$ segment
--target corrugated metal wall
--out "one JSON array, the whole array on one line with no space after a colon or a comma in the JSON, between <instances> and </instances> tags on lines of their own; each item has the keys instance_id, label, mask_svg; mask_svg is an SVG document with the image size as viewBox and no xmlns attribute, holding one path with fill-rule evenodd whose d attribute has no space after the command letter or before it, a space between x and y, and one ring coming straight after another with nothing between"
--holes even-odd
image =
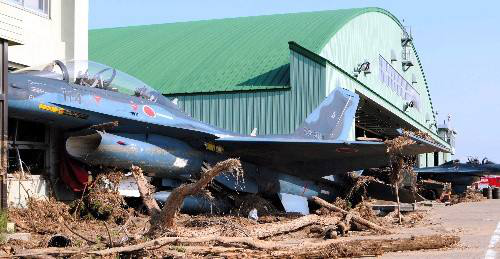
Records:
<instances>
[{"instance_id":1,"label":"corrugated metal wall","mask_svg":"<svg viewBox=\"0 0 500 259\"><path fill-rule=\"evenodd\" d=\"M353 69L359 64L365 61L370 62L371 73L367 74L362 73L356 78L369 88L367 89L358 84L354 85L355 89L368 97L421 130L432 134L436 134L436 128L430 128L431 123L435 122L432 109L431 101L428 94L423 74L415 57L416 52L411 52L414 66L406 71L402 69L401 56L402 48L401 44L402 30L398 24L388 16L382 13L370 12L356 17L339 30L326 45L320 54L322 56L349 73L353 73ZM422 110L413 109L402 111L406 102L380 80L379 55L390 62L392 52L396 53L395 59L390 65L407 81L411 83L414 75L417 83L412 84L417 90L420 95ZM329 91L336 86L328 85L326 90ZM426 121L429 117L433 121Z\"/></svg>"},{"instance_id":2,"label":"corrugated metal wall","mask_svg":"<svg viewBox=\"0 0 500 259\"><path fill-rule=\"evenodd\" d=\"M432 105L422 68L416 58L416 52L411 48L411 57L414 66L404 72L402 66L402 51L401 38L403 34L402 28L388 16L381 13L371 12L360 15L352 20L336 33L321 51L320 55L348 73L353 73L353 69L359 64L365 61L370 62L370 74L361 73L357 78L358 82L340 72L334 67L327 63L327 77L326 94L330 93L333 89L340 86L355 91L382 106L396 116L403 119L419 130L427 133L442 145L449 145L437 135L437 129L434 125L435 121ZM408 82L416 89L420 96L421 110L413 109L404 110L405 101L380 80L379 56L390 61L390 65ZM419 161L427 161L428 166L434 166L434 158L432 154ZM450 156L439 153L439 164L449 161ZM391 61L392 51L395 55L396 60ZM412 83L413 79L416 79L416 83Z\"/></svg>"},{"instance_id":3,"label":"corrugated metal wall","mask_svg":"<svg viewBox=\"0 0 500 259\"><path fill-rule=\"evenodd\" d=\"M179 99L179 107L195 118L226 129L245 134L251 133L253 129L257 127L257 134L285 134L292 133L313 109L336 87L342 87L358 92L384 107L395 115L407 121L418 129L431 134L439 141L434 128L430 127L434 119L431 103L422 71L418 63L407 71L403 71L401 65L401 56L397 55L397 61L391 64L408 82L412 82L413 76L418 83L412 85L419 91L422 107L420 111L415 109L403 110L405 101L380 81L379 74L379 55L391 61L391 52L400 53L402 48L401 43L402 29L389 17L380 13L367 13L354 19L337 32L319 54L348 73L352 73L353 68L360 63L368 60L371 64L371 74L362 73L356 80L346 75L335 67L329 64L320 64L292 50L290 54L289 79L290 89L275 90L185 95L174 96ZM434 158L433 154L421 157L419 165L433 165ZM440 164L449 158L440 154ZM354 129L350 139L354 139Z\"/></svg>"},{"instance_id":4,"label":"corrugated metal wall","mask_svg":"<svg viewBox=\"0 0 500 259\"><path fill-rule=\"evenodd\" d=\"M291 50L290 59L290 88L285 90L251 91L245 92L219 93L196 95L179 95L169 96L178 98L179 107L196 119L233 131L245 134L251 133L254 128L258 128L257 133L261 135L266 134L287 134L293 132L307 116L325 97L325 67Z\"/></svg>"}]
</instances>

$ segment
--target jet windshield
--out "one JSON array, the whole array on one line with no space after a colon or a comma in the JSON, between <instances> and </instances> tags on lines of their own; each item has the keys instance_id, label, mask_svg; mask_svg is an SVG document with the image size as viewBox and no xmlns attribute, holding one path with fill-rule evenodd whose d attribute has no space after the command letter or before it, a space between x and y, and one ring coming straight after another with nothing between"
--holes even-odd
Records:
<instances>
[{"instance_id":1,"label":"jet windshield","mask_svg":"<svg viewBox=\"0 0 500 259\"><path fill-rule=\"evenodd\" d=\"M77 84L84 86L103 89L140 97L154 101L161 95L155 90L140 80L123 72L108 66L96 62L88 61L71 61L63 62L57 60L45 65L25 68L17 71L14 73L22 73L49 78L67 81L67 82Z\"/></svg>"}]
</instances>

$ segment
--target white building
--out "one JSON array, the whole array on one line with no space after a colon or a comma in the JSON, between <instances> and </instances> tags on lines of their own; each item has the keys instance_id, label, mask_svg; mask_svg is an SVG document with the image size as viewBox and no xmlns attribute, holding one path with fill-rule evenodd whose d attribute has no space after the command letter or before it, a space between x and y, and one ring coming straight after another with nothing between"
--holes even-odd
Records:
<instances>
[{"instance_id":1,"label":"white building","mask_svg":"<svg viewBox=\"0 0 500 259\"><path fill-rule=\"evenodd\" d=\"M0 43L5 41L9 44L8 51L8 68L12 70L28 66L34 66L48 63L54 60L86 60L88 55L88 0L0 0ZM1 188L2 198L2 205L7 204L11 206L24 206L28 197L47 196L48 186L52 185L58 198L67 198L64 185L56 184L58 175L57 138L60 137L51 125L26 121L9 117L9 142L8 158L9 162L6 191ZM23 177L17 176L21 170ZM25 178L24 171L28 171ZM47 181L52 180L52 184ZM2 193L6 193L6 198Z\"/></svg>"},{"instance_id":2,"label":"white building","mask_svg":"<svg viewBox=\"0 0 500 259\"><path fill-rule=\"evenodd\" d=\"M23 44L9 47L9 67L16 68L37 65L47 63L55 59L66 60L72 59L83 60L87 60L88 44L88 0L0 0L0 37Z\"/></svg>"}]
</instances>

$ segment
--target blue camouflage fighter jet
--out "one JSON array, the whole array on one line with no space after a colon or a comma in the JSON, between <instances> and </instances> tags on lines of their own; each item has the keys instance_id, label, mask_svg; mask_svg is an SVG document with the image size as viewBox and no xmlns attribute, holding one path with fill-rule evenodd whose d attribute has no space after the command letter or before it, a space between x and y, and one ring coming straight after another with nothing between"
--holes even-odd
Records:
<instances>
[{"instance_id":1,"label":"blue camouflage fighter jet","mask_svg":"<svg viewBox=\"0 0 500 259\"><path fill-rule=\"evenodd\" d=\"M242 135L212 126L194 119L184 113L171 101L140 80L111 67L88 61L55 61L43 66L26 68L9 74L8 103L10 116L33 121L41 121L57 126L65 135L65 155L89 165L114 167L128 169L132 165L139 165L149 176L161 180L163 186L173 187L196 177L204 163L214 163L230 157L240 158L245 172L243 181L239 181L230 175L221 175L214 180L229 190L245 193L277 194L285 210L308 213L307 198L314 196L333 198L336 190L325 177L334 176L355 170L385 166L389 162L385 144L381 142L347 141L359 100L358 95L340 87L333 91L306 119L292 135ZM445 148L414 136L416 144L407 148L407 153L412 155L437 151ZM160 200L166 196L158 195Z\"/></svg>"},{"instance_id":2,"label":"blue camouflage fighter jet","mask_svg":"<svg viewBox=\"0 0 500 259\"><path fill-rule=\"evenodd\" d=\"M462 193L467 190L467 186L471 186L475 182L479 181L481 177L500 175L500 164L497 164L484 158L480 163L478 159L470 158L466 163L462 163L458 160L453 160L436 167L419 168L415 168L415 171L420 179L429 179L438 181L451 183L453 191L457 193Z\"/></svg>"}]
</instances>

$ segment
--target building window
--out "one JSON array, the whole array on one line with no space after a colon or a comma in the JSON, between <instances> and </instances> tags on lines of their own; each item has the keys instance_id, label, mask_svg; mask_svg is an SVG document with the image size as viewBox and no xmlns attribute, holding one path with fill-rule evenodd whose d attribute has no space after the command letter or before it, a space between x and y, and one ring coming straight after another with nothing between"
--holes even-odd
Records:
<instances>
[{"instance_id":1,"label":"building window","mask_svg":"<svg viewBox=\"0 0 500 259\"><path fill-rule=\"evenodd\" d=\"M42 14L49 15L49 8L50 0L8 0L8 1L13 3L24 7L25 8Z\"/></svg>"}]
</instances>

